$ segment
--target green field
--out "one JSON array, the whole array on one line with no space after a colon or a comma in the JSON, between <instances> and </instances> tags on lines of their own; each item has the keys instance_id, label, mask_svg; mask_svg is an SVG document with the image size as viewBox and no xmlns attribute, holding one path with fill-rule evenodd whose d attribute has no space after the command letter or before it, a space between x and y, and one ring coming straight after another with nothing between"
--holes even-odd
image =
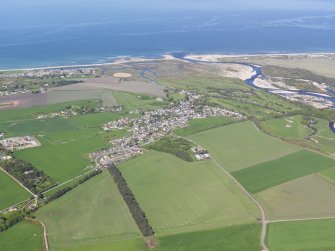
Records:
<instances>
[{"instance_id":1,"label":"green field","mask_svg":"<svg viewBox=\"0 0 335 251\"><path fill-rule=\"evenodd\" d=\"M331 182L335 184L335 168L331 168L326 170L325 170L319 173L322 177L326 178L329 182Z\"/></svg>"},{"instance_id":2,"label":"green field","mask_svg":"<svg viewBox=\"0 0 335 251\"><path fill-rule=\"evenodd\" d=\"M331 251L335 250L335 219L331 220L324 220L302 221L291 222L273 223L269 225L268 234L268 241L269 247L271 251Z\"/></svg>"},{"instance_id":3,"label":"green field","mask_svg":"<svg viewBox=\"0 0 335 251\"><path fill-rule=\"evenodd\" d=\"M65 250L102 250L98 247L103 247L107 251L110 243L114 241L126 240L132 240L141 236L139 231L111 176L106 172L93 178L89 181L78 187L62 197L40 209L36 214L37 218L42 220L46 225L48 229L48 237L52 251Z\"/></svg>"},{"instance_id":4,"label":"green field","mask_svg":"<svg viewBox=\"0 0 335 251\"><path fill-rule=\"evenodd\" d=\"M299 150L298 147L285 143L279 140L266 135L256 129L250 121L235 124L213 129L190 136L189 138L207 149L216 160L229 171L231 172L251 166L262 162L271 160L291 153Z\"/></svg>"},{"instance_id":5,"label":"green field","mask_svg":"<svg viewBox=\"0 0 335 251\"><path fill-rule=\"evenodd\" d=\"M259 213L257 209L245 196L233 182L216 166L210 161L187 162L169 154L151 151L143 155L130 160L119 166L128 184L148 218L156 233L160 236L168 234L173 234L181 232L193 231L216 228L227 226L254 222Z\"/></svg>"},{"instance_id":6,"label":"green field","mask_svg":"<svg viewBox=\"0 0 335 251\"><path fill-rule=\"evenodd\" d=\"M70 120L65 118L50 118L46 119L36 119L20 121L10 122L5 122L0 124L0 129L6 133L6 137L15 136L33 135L37 135L55 132L60 132L69 130L73 130L77 129L76 125Z\"/></svg>"},{"instance_id":7,"label":"green field","mask_svg":"<svg viewBox=\"0 0 335 251\"><path fill-rule=\"evenodd\" d=\"M299 115L294 116L276 119L266 121L261 123L262 130L276 137L280 137L293 143L301 145L305 147L314 149L318 151L323 152L330 155L335 154L335 135L329 128L329 122L326 120L318 118L317 122L314 126L316 130L315 136L313 134L313 130L302 124L303 116Z\"/></svg>"},{"instance_id":8,"label":"green field","mask_svg":"<svg viewBox=\"0 0 335 251\"><path fill-rule=\"evenodd\" d=\"M72 102L57 104L52 105L42 106L27 108L11 110L4 110L0 111L0 123L5 122L14 122L30 119L35 119L37 114L45 114L53 112L58 112L65 109L68 105L83 106L96 106L96 103L95 103L91 101L78 101L76 102Z\"/></svg>"},{"instance_id":9,"label":"green field","mask_svg":"<svg viewBox=\"0 0 335 251\"><path fill-rule=\"evenodd\" d=\"M237 171L232 173L235 178L251 193L256 193L269 188L297 178L321 171L335 166L335 160L324 156L317 153L305 150L301 150L301 151L287 155L283 157L270 161L265 162L242 170Z\"/></svg>"},{"instance_id":10,"label":"green field","mask_svg":"<svg viewBox=\"0 0 335 251\"><path fill-rule=\"evenodd\" d=\"M119 119L120 117L126 115L123 113L104 112L102 113L87 114L83 115L75 116L71 118L72 122L76 124L79 127L86 128L90 128L94 127L97 128L101 128L103 124L104 124L111 121Z\"/></svg>"},{"instance_id":11,"label":"green field","mask_svg":"<svg viewBox=\"0 0 335 251\"><path fill-rule=\"evenodd\" d=\"M41 147L26 149L16 152L15 156L23 159L33 164L36 168L44 171L53 179L57 182L60 183L75 177L89 170L89 166L95 166L94 162L90 164L87 154L105 147L109 146L108 139L113 132L109 133L105 133L97 128L89 128L79 130L50 133L44 136L39 136L38 138L42 144ZM122 136L122 133L127 133L124 131L120 131L118 136Z\"/></svg>"},{"instance_id":12,"label":"green field","mask_svg":"<svg viewBox=\"0 0 335 251\"><path fill-rule=\"evenodd\" d=\"M0 169L0 210L6 209L7 208L15 204L30 198L30 194L20 186L15 181L2 171Z\"/></svg>"},{"instance_id":13,"label":"green field","mask_svg":"<svg viewBox=\"0 0 335 251\"><path fill-rule=\"evenodd\" d=\"M157 108L164 107L168 104L167 103L166 101L156 101L156 97L139 94L134 94L126 92L114 91L113 94L118 104L124 106L125 110L130 111L138 109L152 109Z\"/></svg>"},{"instance_id":14,"label":"green field","mask_svg":"<svg viewBox=\"0 0 335 251\"><path fill-rule=\"evenodd\" d=\"M159 240L159 246L156 251L169 251L173 250L180 251L202 251L206 250L215 251L220 251L224 250L231 251L259 251L260 249L259 241L260 235L260 225L256 224L250 224L244 225L235 226L219 229L181 234L162 237Z\"/></svg>"},{"instance_id":15,"label":"green field","mask_svg":"<svg viewBox=\"0 0 335 251\"><path fill-rule=\"evenodd\" d=\"M283 138L292 139L302 139L306 137L311 135L314 131L301 123L304 116L300 115L296 115L298 116L293 116L284 118L280 118L266 121L262 123L262 127L266 132L270 132L272 135Z\"/></svg>"},{"instance_id":16,"label":"green field","mask_svg":"<svg viewBox=\"0 0 335 251\"><path fill-rule=\"evenodd\" d=\"M308 175L282 184L263 191L255 195L257 199L265 209L268 220L274 220L313 217L335 217L335 200L331 198L335 198L335 185L316 175Z\"/></svg>"},{"instance_id":17,"label":"green field","mask_svg":"<svg viewBox=\"0 0 335 251\"><path fill-rule=\"evenodd\" d=\"M33 224L23 221L12 227L4 232L0 233L0 249L4 251L20 251L24 250L29 251L43 251L44 249L42 235L42 227L37 224Z\"/></svg>"},{"instance_id":18,"label":"green field","mask_svg":"<svg viewBox=\"0 0 335 251\"><path fill-rule=\"evenodd\" d=\"M183 128L178 128L173 132L177 135L182 136L186 136L211 129L236 122L237 121L233 118L229 117L208 117L210 118L200 119L195 119L190 121L188 126Z\"/></svg>"}]
</instances>

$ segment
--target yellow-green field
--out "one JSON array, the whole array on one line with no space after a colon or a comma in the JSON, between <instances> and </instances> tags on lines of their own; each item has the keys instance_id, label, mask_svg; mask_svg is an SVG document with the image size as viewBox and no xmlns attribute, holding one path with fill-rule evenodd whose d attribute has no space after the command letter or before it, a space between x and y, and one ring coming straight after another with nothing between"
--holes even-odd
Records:
<instances>
[{"instance_id":1,"label":"yellow-green field","mask_svg":"<svg viewBox=\"0 0 335 251\"><path fill-rule=\"evenodd\" d=\"M131 189L148 218L151 225L159 236L181 232L201 230L254 222L259 214L257 208L245 197L237 186L211 161L187 162L168 154L154 151L150 151L141 156L137 157L122 164L120 168Z\"/></svg>"},{"instance_id":2,"label":"yellow-green field","mask_svg":"<svg viewBox=\"0 0 335 251\"><path fill-rule=\"evenodd\" d=\"M192 135L189 138L207 149L215 159L229 171L232 172L238 170L260 163L281 157L299 150L299 148L281 141L272 137L268 136L257 130L253 124L249 121L217 128Z\"/></svg>"},{"instance_id":3,"label":"yellow-green field","mask_svg":"<svg viewBox=\"0 0 335 251\"><path fill-rule=\"evenodd\" d=\"M37 218L43 221L46 225L48 229L48 238L50 243L51 249L55 251L79 250L117 250L115 249L107 249L112 242L140 238L141 235L135 223L112 178L107 171L106 172L91 179L91 180L76 188L69 193L41 208L36 214ZM96 245L102 247L101 249L96 248Z\"/></svg>"}]
</instances>

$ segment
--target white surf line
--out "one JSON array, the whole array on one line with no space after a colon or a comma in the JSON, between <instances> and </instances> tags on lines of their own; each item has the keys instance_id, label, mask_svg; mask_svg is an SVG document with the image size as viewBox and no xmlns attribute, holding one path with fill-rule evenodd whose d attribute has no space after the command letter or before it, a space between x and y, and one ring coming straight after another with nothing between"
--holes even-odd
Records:
<instances>
[{"instance_id":1,"label":"white surf line","mask_svg":"<svg viewBox=\"0 0 335 251\"><path fill-rule=\"evenodd\" d=\"M320 220L335 219L335 216L331 217L319 217L303 218L286 219L278 220L268 220L267 223L274 223L287 222L304 221L311 221Z\"/></svg>"},{"instance_id":2,"label":"white surf line","mask_svg":"<svg viewBox=\"0 0 335 251\"><path fill-rule=\"evenodd\" d=\"M269 249L267 246L266 242L267 226L268 221L266 220L266 216L264 208L261 205L252 195L252 194L248 192L238 180L233 176L221 165L212 157L211 156L211 160L221 169L221 171L229 177L242 191L259 209L260 210L262 219L261 218L262 226L261 240L260 240L262 248L262 251L269 251ZM197 145L200 145L188 138L181 137Z\"/></svg>"},{"instance_id":3,"label":"white surf line","mask_svg":"<svg viewBox=\"0 0 335 251\"><path fill-rule=\"evenodd\" d=\"M27 188L13 176L6 171L1 167L0 166L0 170L1 170L10 177L17 183L32 195L32 196L37 197L37 195L32 192Z\"/></svg>"}]
</instances>

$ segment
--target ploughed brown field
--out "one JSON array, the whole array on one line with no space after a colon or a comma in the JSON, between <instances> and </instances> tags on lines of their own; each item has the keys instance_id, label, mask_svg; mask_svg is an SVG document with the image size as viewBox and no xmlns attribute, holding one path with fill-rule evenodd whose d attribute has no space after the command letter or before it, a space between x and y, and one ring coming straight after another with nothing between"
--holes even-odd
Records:
<instances>
[{"instance_id":1,"label":"ploughed brown field","mask_svg":"<svg viewBox=\"0 0 335 251\"><path fill-rule=\"evenodd\" d=\"M26 93L28 94L21 94L8 96L4 96L0 97L0 110L7 110L20 108L24 108L36 106L46 105L47 103L47 95L46 93L42 93L34 94Z\"/></svg>"}]
</instances>

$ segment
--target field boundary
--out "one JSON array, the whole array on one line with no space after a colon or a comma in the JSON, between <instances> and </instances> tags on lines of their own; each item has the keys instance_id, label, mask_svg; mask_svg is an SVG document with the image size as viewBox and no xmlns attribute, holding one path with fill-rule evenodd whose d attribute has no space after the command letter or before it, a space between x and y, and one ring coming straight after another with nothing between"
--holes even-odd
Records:
<instances>
[{"instance_id":1,"label":"field boundary","mask_svg":"<svg viewBox=\"0 0 335 251\"><path fill-rule=\"evenodd\" d=\"M47 235L47 230L46 226L42 221L34 219L28 218L26 218L26 220L34 224L38 224L42 226L43 230L43 236L44 250L46 251L50 251Z\"/></svg>"},{"instance_id":2,"label":"field boundary","mask_svg":"<svg viewBox=\"0 0 335 251\"><path fill-rule=\"evenodd\" d=\"M261 213L261 217L262 229L261 238L260 242L263 250L261 251L269 251L269 249L266 243L267 236L266 238L267 232L267 223L265 211L261 204L253 197L251 193L250 193L244 188L242 184L240 184L238 180L234 177L221 165L212 157L211 158L211 159L221 170L225 174L238 186L241 190L252 202L254 204L258 207ZM197 145L200 145L190 139L186 138L188 140Z\"/></svg>"},{"instance_id":3,"label":"field boundary","mask_svg":"<svg viewBox=\"0 0 335 251\"><path fill-rule=\"evenodd\" d=\"M11 178L23 188L33 196L36 197L37 195L32 192L27 188L13 176L6 171L1 167L0 166L0 170L4 172L6 174Z\"/></svg>"}]
</instances>

